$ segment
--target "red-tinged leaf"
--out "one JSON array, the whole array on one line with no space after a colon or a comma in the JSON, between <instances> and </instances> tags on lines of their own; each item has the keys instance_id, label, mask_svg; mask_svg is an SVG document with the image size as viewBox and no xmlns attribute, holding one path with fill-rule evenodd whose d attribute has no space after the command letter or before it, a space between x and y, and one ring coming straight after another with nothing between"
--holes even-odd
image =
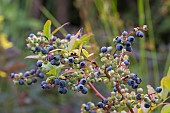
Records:
<instances>
[{"instance_id":1,"label":"red-tinged leaf","mask_svg":"<svg viewBox=\"0 0 170 113\"><path fill-rule=\"evenodd\" d=\"M26 56L25 59L27 58L28 59L38 59L39 57L39 55L28 55L30 56Z\"/></svg>"},{"instance_id":2,"label":"red-tinged leaf","mask_svg":"<svg viewBox=\"0 0 170 113\"><path fill-rule=\"evenodd\" d=\"M51 20L47 20L45 24L44 23L44 27L43 31L44 35L48 38L50 38L51 34Z\"/></svg>"},{"instance_id":3,"label":"red-tinged leaf","mask_svg":"<svg viewBox=\"0 0 170 113\"><path fill-rule=\"evenodd\" d=\"M52 32L52 36L53 35L59 31L62 27L65 27L63 26L70 24L68 23L70 22L66 23L56 29Z\"/></svg>"}]
</instances>

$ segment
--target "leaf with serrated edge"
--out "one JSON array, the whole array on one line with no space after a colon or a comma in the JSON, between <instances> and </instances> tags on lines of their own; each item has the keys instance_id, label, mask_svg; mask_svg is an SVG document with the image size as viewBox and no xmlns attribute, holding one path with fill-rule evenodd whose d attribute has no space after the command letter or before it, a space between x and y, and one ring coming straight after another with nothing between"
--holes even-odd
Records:
<instances>
[{"instance_id":1,"label":"leaf with serrated edge","mask_svg":"<svg viewBox=\"0 0 170 113\"><path fill-rule=\"evenodd\" d=\"M81 32L82 29L81 28L73 38L71 38L70 42L68 44L68 51L74 50L73 49L73 45L75 42L79 34L80 36Z\"/></svg>"},{"instance_id":2,"label":"leaf with serrated edge","mask_svg":"<svg viewBox=\"0 0 170 113\"><path fill-rule=\"evenodd\" d=\"M82 49L82 53L83 53L85 57L88 57L89 54L88 51L87 51L84 49Z\"/></svg>"},{"instance_id":3,"label":"leaf with serrated edge","mask_svg":"<svg viewBox=\"0 0 170 113\"><path fill-rule=\"evenodd\" d=\"M30 56L26 56L25 59L38 59L39 57L39 55L28 55Z\"/></svg>"},{"instance_id":4,"label":"leaf with serrated edge","mask_svg":"<svg viewBox=\"0 0 170 113\"><path fill-rule=\"evenodd\" d=\"M45 24L44 23L44 27L43 31L44 35L48 38L50 38L51 34L51 20L47 20Z\"/></svg>"},{"instance_id":5,"label":"leaf with serrated edge","mask_svg":"<svg viewBox=\"0 0 170 113\"><path fill-rule=\"evenodd\" d=\"M161 112L162 113L170 113L170 104L165 105L162 109Z\"/></svg>"},{"instance_id":6,"label":"leaf with serrated edge","mask_svg":"<svg viewBox=\"0 0 170 113\"><path fill-rule=\"evenodd\" d=\"M52 32L52 36L53 35L59 31L62 27L65 27L63 26L70 24L68 23L70 22L66 23L56 29Z\"/></svg>"}]
</instances>

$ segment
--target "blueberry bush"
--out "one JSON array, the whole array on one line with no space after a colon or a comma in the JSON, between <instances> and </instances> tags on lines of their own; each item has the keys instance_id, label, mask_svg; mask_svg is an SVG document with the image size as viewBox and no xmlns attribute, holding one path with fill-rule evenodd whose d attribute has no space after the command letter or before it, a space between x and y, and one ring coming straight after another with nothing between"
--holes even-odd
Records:
<instances>
[{"instance_id":1,"label":"blueberry bush","mask_svg":"<svg viewBox=\"0 0 170 113\"><path fill-rule=\"evenodd\" d=\"M26 39L27 43L26 48L34 53L34 55L27 56L26 58L31 59L36 59L36 69L32 69L23 73L11 73L10 76L13 80L15 84L24 85L29 85L37 83L37 81L41 80L41 84L43 90L53 89L57 89L59 94L66 94L70 90L84 94L88 94L89 90L90 90L101 100L97 103L89 102L81 105L81 112L84 113L88 112L91 113L108 113L112 112L115 113L119 112L124 113L144 113L151 112L160 106L164 106L161 111L163 113L168 113L170 110L170 104L166 102L169 98L168 93L170 90L170 70L168 73L161 81L161 86L154 88L147 84L147 91L140 87L142 80L136 73L131 72L129 68L130 64L129 55L133 53L133 49L132 47L136 39L144 38L144 32L147 31L147 25L143 25L142 27L138 27L134 28L131 32L123 31L121 35L113 38L114 47L110 46L106 47L106 46L101 47L99 56L100 58L100 66L98 62L90 58L95 54L93 53L89 53L86 48L91 37L92 33L83 34L82 28L75 34L67 34L64 39L57 38L54 34L60 30L65 24L51 32L51 22L49 19L45 24L42 32L38 32L37 35L31 33ZM94 86L93 83L98 83L102 82L107 85L110 92L110 96L106 97L101 94Z\"/></svg>"}]
</instances>

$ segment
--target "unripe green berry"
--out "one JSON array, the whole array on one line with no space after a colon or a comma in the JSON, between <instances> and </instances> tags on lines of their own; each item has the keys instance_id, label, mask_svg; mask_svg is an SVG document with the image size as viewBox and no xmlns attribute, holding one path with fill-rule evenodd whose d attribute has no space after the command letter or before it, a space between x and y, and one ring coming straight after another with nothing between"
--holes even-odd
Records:
<instances>
[{"instance_id":1,"label":"unripe green berry","mask_svg":"<svg viewBox=\"0 0 170 113\"><path fill-rule=\"evenodd\" d=\"M141 94L142 92L143 94L143 89L142 88L138 88L137 91L137 93Z\"/></svg>"}]
</instances>

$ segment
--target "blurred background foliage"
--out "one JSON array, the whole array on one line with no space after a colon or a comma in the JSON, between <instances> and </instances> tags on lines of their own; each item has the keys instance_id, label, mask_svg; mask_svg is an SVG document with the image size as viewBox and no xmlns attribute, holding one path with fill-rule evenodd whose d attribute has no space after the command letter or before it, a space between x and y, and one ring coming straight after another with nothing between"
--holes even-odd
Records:
<instances>
[{"instance_id":1,"label":"blurred background foliage","mask_svg":"<svg viewBox=\"0 0 170 113\"><path fill-rule=\"evenodd\" d=\"M145 33L145 38L136 40L134 51L134 55L131 55L131 70L139 75L143 80L143 89L148 83L154 86L160 86L160 80L167 72L168 68L170 64L170 1L168 0L118 0L53 0L0 0L0 77L0 112L3 113L54 113L58 112L67 113L79 113L81 104L87 100L94 99L95 95L94 94L82 95L78 93L70 92L66 95L59 95L56 90L43 91L38 84L30 86L17 86L12 83L8 76L9 73L23 71L34 67L34 61L27 61L23 58L30 53L25 50L25 38L31 33L35 33L39 30L42 30L43 23L48 19L52 20L54 26L53 28L57 27L66 22L70 22L70 26L65 26L57 36L63 38L66 33L76 33L82 26L85 32L94 32L94 37L91 41L92 48L99 48L105 45L110 45L114 46L112 40L115 36L119 35L122 31L127 30L128 32L135 27L140 26L144 24L148 24L149 31ZM102 85L97 84L96 87L105 95L109 95L109 94L105 87L101 87ZM94 49L89 49L89 52L93 52ZM95 52L97 54L96 49Z\"/></svg>"}]
</instances>

